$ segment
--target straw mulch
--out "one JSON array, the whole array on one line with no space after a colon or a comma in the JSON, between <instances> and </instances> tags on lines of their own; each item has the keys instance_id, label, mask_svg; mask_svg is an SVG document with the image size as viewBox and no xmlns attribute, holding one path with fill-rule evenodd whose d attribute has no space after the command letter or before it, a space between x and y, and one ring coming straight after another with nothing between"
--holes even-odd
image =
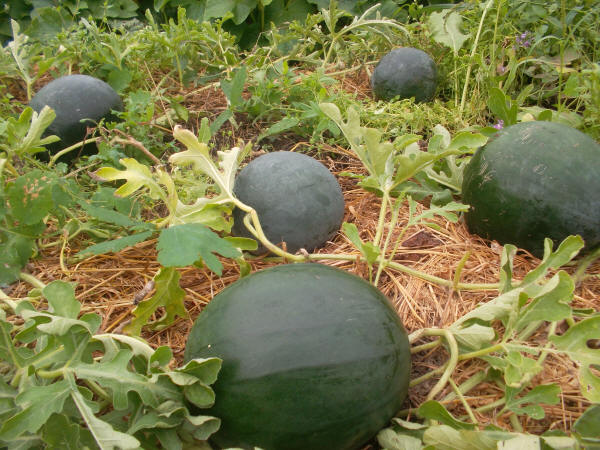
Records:
<instances>
[{"instance_id":1,"label":"straw mulch","mask_svg":"<svg viewBox=\"0 0 600 450\"><path fill-rule=\"evenodd\" d=\"M77 298L82 302L84 312L92 311L102 315L102 332L119 332L131 317L136 302L151 295L145 287L160 268L156 260L155 241L148 241L118 253L92 257L68 268L67 274L60 270L58 250L44 253L26 269L45 283L59 279L76 283ZM403 238L395 260L432 275L451 280L464 253L470 252L460 281L474 283L497 283L501 248L498 244L488 242L468 233L463 223L452 224L443 219L434 219L440 229L436 230L422 226L409 228ZM394 305L409 333L421 328L447 326L478 305L495 297L497 291L454 291L396 271L385 270L378 286ZM179 319L169 327L159 332L144 331L143 336L153 346L167 345L172 348L177 361L181 361L187 335L193 321L213 296L239 277L238 265L223 259L224 270L221 278L207 270L193 267L182 268L181 286L187 293L185 302L189 317ZM526 431L537 433L550 429L568 430L589 404L580 396L576 365L567 359L550 355L545 370L535 378L536 383L557 383L562 387L561 403L546 408L546 419L539 421L524 419L522 425ZM344 221L356 224L365 241L374 237L379 210L379 199L357 186L353 179L338 176L345 197L346 207ZM363 172L360 162L344 148L323 147L318 157L335 174L345 171ZM575 307L600 309L600 276L586 278L577 288L573 303ZM442 349L417 355L413 358L413 378L443 364L447 357ZM482 385L468 394L469 404L473 407L486 405L502 397L503 393L493 385ZM350 242L340 233L319 252L357 254ZM540 261L521 251L515 258L515 276L519 278L536 266ZM483 363L472 361L460 365L453 376L453 381L459 384L484 367ZM416 406L423 401L435 380L411 389L406 407ZM368 277L367 266L356 262L322 261L363 277ZM493 410L476 417L483 423L494 423L511 428L505 417L499 416ZM279 149L304 151L311 146L283 139L278 144ZM9 294L16 297L25 296L29 286L18 282ZM364 96L364 80L357 78L346 82ZM450 411L459 415L465 413L458 400L446 404ZM274 264L259 259L251 262L254 272ZM403 208L398 225L398 231L407 223L408 208ZM235 138L248 138L257 128L255 123L253 130L237 131ZM216 97L207 90L202 93L207 103ZM67 256L78 252L77 243L71 243ZM600 262L590 267L590 273L600 274ZM531 339L544 340L545 332ZM194 98L194 104L203 105L202 99Z\"/></svg>"}]
</instances>

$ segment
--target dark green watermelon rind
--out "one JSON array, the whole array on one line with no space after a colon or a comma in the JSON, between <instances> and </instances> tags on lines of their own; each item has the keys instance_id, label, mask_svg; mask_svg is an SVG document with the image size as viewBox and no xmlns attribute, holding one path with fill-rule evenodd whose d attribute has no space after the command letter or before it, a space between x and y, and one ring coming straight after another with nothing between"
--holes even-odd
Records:
<instances>
[{"instance_id":1,"label":"dark green watermelon rind","mask_svg":"<svg viewBox=\"0 0 600 450\"><path fill-rule=\"evenodd\" d=\"M406 332L398 316L383 294L360 278L331 267L315 264L284 265L258 272L240 280L219 293L199 316L189 336L184 358L217 356L223 358L223 367L215 386L216 404L208 413L222 418L222 426L213 441L223 448L258 446L265 449L357 449L383 428L401 407L407 393L410 367L410 351Z\"/></svg>"},{"instance_id":2,"label":"dark green watermelon rind","mask_svg":"<svg viewBox=\"0 0 600 450\"><path fill-rule=\"evenodd\" d=\"M311 251L323 245L338 231L343 219L344 211L344 201L341 189L336 179L327 168L315 159L303 154L291 152L274 152L258 157L241 170L236 178L234 190L236 196L243 202L256 210L263 230L269 241L278 244L285 241L288 252L294 253L301 248ZM243 222L244 212L236 208L233 213L234 219L233 234L239 236L252 237Z\"/></svg>"},{"instance_id":3,"label":"dark green watermelon rind","mask_svg":"<svg viewBox=\"0 0 600 450\"><path fill-rule=\"evenodd\" d=\"M401 99L415 98L415 102L428 102L434 98L437 86L437 68L435 63L428 54L419 49L403 47L391 51L382 57L373 72L371 79L371 87L375 98L388 101L397 96Z\"/></svg>"},{"instance_id":4,"label":"dark green watermelon rind","mask_svg":"<svg viewBox=\"0 0 600 450\"><path fill-rule=\"evenodd\" d=\"M51 154L68 147L84 139L86 135L87 127L95 127L101 119L112 121L117 119L112 111L123 111L123 104L121 98L108 84L101 80L87 75L76 74L58 78L50 82L37 92L31 100L30 105L36 112L40 112L43 107L49 105L56 113L56 117L52 124L46 129L45 135L57 135L61 140L47 147Z\"/></svg>"},{"instance_id":5,"label":"dark green watermelon rind","mask_svg":"<svg viewBox=\"0 0 600 450\"><path fill-rule=\"evenodd\" d=\"M483 147L477 151L465 169L463 185L463 202L471 206L464 219L470 232L503 244L511 243L539 257L543 256L544 237L551 238L556 246L569 235L578 234L585 240L587 250L600 246L600 145L591 138L575 129L554 122L522 122L500 131Z\"/></svg>"}]
</instances>

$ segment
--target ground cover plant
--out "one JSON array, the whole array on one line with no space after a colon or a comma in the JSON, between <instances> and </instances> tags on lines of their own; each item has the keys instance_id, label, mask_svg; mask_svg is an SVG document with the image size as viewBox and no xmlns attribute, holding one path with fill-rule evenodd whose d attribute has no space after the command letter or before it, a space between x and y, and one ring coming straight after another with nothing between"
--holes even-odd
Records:
<instances>
[{"instance_id":1,"label":"ground cover plant","mask_svg":"<svg viewBox=\"0 0 600 450\"><path fill-rule=\"evenodd\" d=\"M463 173L473 153L501 128L531 120L560 122L599 140L599 12L592 1L568 0L540 4L507 0L436 5L402 2L300 2L311 10L293 9L294 2L247 2L246 9L224 2L208 16L185 2L116 2L120 9L100 8L99 1L63 6L36 4L31 24L16 2L9 2L0 65L0 419L0 448L209 448L206 440L218 429L221 419L210 414L221 361L215 357L184 362L183 351L194 319L216 294L240 278L271 266L309 262L331 265L364 278L387 296L410 335L412 367L408 398L391 422L362 448L600 448L600 303L600 251L586 248L578 235L559 241L543 240L536 256L509 243L503 246L469 233L464 222ZM262 154L281 150L305 153L319 160L338 179L346 203L342 227L322 249L293 252L268 240L255 210L235 196L235 178L241 167ZM37 112L28 106L34 94L56 77L81 72L107 81L123 100L123 111L88 128L83 140L60 151L73 157L72 165L54 156L47 163L35 156L58 140L46 132L57 113L48 107ZM423 104L409 99L376 100L369 83L380 57L399 46L418 48L430 55L439 71L434 100ZM269 19L276 8L285 8L293 22L281 27ZM236 210L250 238L231 234ZM78 156L83 145L96 145L97 154Z\"/></svg>"}]
</instances>

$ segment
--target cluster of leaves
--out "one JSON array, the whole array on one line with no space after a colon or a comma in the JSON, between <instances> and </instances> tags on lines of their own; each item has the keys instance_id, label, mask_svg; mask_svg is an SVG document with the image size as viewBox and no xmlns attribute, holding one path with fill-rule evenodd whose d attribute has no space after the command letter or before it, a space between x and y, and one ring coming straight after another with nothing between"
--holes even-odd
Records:
<instances>
[{"instance_id":1,"label":"cluster of leaves","mask_svg":"<svg viewBox=\"0 0 600 450\"><path fill-rule=\"evenodd\" d=\"M472 93L469 108L478 108L487 103L486 95L497 98L496 89L500 89L507 99L515 98L520 120L550 120L564 121L597 137L597 128L587 113L587 109L598 110L598 99L593 97L597 82L594 72L598 57L597 36L598 9L591 6L593 2L573 0L553 3L546 8L534 2L503 1L495 2L491 0L474 5L464 4L462 8L431 13L427 18L432 39L453 50L454 58L442 61L442 67L452 64L452 68L442 69L452 71L454 97L457 105L460 97L460 113L466 110L467 92ZM502 120L505 126L510 124L490 106L489 111L493 121Z\"/></svg>"},{"instance_id":2,"label":"cluster of leaves","mask_svg":"<svg viewBox=\"0 0 600 450\"><path fill-rule=\"evenodd\" d=\"M0 445L7 448L89 448L113 449L162 448L182 448L182 444L204 441L220 427L220 419L197 413L214 404L214 393L210 386L216 379L222 362L216 358L190 360L180 368L170 369L172 353L168 347L153 349L142 340L121 335L98 333L102 318L92 313L80 315L80 306L71 283L55 281L40 289L34 289L28 298L17 301L2 296L0 314ZM40 308L42 299L47 301L47 310ZM15 318L19 318L23 325L15 325Z\"/></svg>"},{"instance_id":3,"label":"cluster of leaves","mask_svg":"<svg viewBox=\"0 0 600 450\"><path fill-rule=\"evenodd\" d=\"M242 46L249 47L255 43L260 33L269 28L271 24L279 25L296 20L303 21L307 15L312 14L323 8L329 8L330 0L247 0L242 2L214 0L144 0L140 1L122 0L107 2L103 0L71 1L53 1L35 2L31 0L8 0L0 14L0 36L10 36L10 30L6 25L11 18L20 22L26 29L27 34L38 37L47 37L73 25L78 19L90 17L97 21L128 22L135 20L143 20L147 11L166 22L177 16L179 9L185 9L190 18L199 22L217 19L229 22L227 28L237 35ZM338 3L340 8L353 15L360 15L376 3L382 3L381 12L388 17L397 16L406 0L385 0L381 2L370 0L351 1L343 0Z\"/></svg>"},{"instance_id":4,"label":"cluster of leaves","mask_svg":"<svg viewBox=\"0 0 600 450\"><path fill-rule=\"evenodd\" d=\"M0 225L0 284L10 283L18 279L21 269L37 251L38 247L62 246L81 233L85 233L93 239L102 240L121 233L125 230L144 233L147 238L155 227L140 220L140 206L129 199L121 199L113 195L114 189L99 186L90 193L71 177L64 177L64 164L59 171L51 170L30 157L41 151L45 150L44 146L59 139L55 136L44 137L44 132L56 115L53 111L46 107L38 114L27 107L17 119L11 117L6 120L0 120L0 134L4 143L0 144ZM37 167L21 175L14 165L25 162ZM48 226L51 221L55 226L53 230Z\"/></svg>"},{"instance_id":5,"label":"cluster of leaves","mask_svg":"<svg viewBox=\"0 0 600 450\"><path fill-rule=\"evenodd\" d=\"M430 446L441 449L500 448L521 448L526 443L533 448L578 449L580 445L596 445L599 440L597 422L600 406L600 378L592 367L597 366L600 350L589 345L590 340L597 339L600 322L600 314L593 310L578 310L571 307L575 283L567 273L558 269L573 259L584 245L580 237L568 237L554 252L550 240L546 240L544 257L539 265L518 282L513 281L513 258L517 249L511 245L504 246L501 262L499 296L473 310L445 329L422 329L410 336L413 342L424 336L441 336L450 355L448 363L434 371L441 375L440 380L430 393L427 401L418 408L417 415L426 422L418 424L394 418L394 426L382 431L378 437L381 445L388 450L411 448L419 449ZM518 430L518 416L528 416L534 419L542 419L545 415L542 405L551 405L559 402L560 387L556 384L533 385L534 377L542 371L546 356L554 353L566 355L580 367L579 378L582 394L592 405L575 424L570 436L559 433L550 433L540 436L509 432L495 426L480 427L475 413L496 408L496 416L507 415ZM504 392L504 397L490 405L481 406L473 410L467 401L468 393L481 383L492 383ZM480 371L458 386L452 382L452 373L458 362L478 358L487 363L487 369ZM465 417L454 418L445 408L442 403L456 398L460 399L467 412ZM537 333L546 333L549 342L542 348L531 343L529 338ZM441 402L432 400L447 382L453 389ZM565 321L570 327L560 335L556 334L558 323ZM499 334L492 326L498 322L503 326ZM423 344L422 349L431 349L432 344ZM547 279L549 270L556 272ZM433 342L433 346L441 344L439 340Z\"/></svg>"}]
</instances>

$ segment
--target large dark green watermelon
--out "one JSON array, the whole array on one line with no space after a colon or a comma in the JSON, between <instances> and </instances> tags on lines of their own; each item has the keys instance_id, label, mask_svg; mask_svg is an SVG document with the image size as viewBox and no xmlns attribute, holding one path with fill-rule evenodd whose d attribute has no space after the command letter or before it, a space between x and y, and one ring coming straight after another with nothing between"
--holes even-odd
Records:
<instances>
[{"instance_id":1,"label":"large dark green watermelon","mask_svg":"<svg viewBox=\"0 0 600 450\"><path fill-rule=\"evenodd\" d=\"M235 195L243 202L256 210L263 229L268 239L275 244L285 242L288 251L293 253L302 248L311 251L327 242L338 230L342 222L344 211L344 201L341 189L336 179L324 165L309 156L299 153L282 151L265 154L255 159L242 169L236 178L234 187ZM233 233L237 235L251 237L243 222L244 212L236 208L234 212L234 222Z\"/></svg>"},{"instance_id":2,"label":"large dark green watermelon","mask_svg":"<svg viewBox=\"0 0 600 450\"><path fill-rule=\"evenodd\" d=\"M570 235L581 235L588 250L600 246L600 145L587 135L573 128L559 123L542 121L530 121L516 124L501 130L476 152L465 169L462 190L463 202L471 206L465 217L468 230L487 239L497 240L502 244L510 243L527 250L539 257L543 256L543 244L546 237L552 239L556 245Z\"/></svg>"},{"instance_id":3,"label":"large dark green watermelon","mask_svg":"<svg viewBox=\"0 0 600 450\"><path fill-rule=\"evenodd\" d=\"M48 149L52 154L83 140L86 135L87 126L93 127L102 119L115 120L112 110L119 111L123 110L123 103L119 95L104 81L88 75L75 74L61 77L52 81L39 90L30 101L30 105L35 111L40 112L44 106L48 105L55 111L56 117L53 123L47 128L46 135L57 135L62 141L49 145ZM90 153L96 150L95 145L86 146L85 153ZM74 151L63 160L69 160L81 152Z\"/></svg>"},{"instance_id":4,"label":"large dark green watermelon","mask_svg":"<svg viewBox=\"0 0 600 450\"><path fill-rule=\"evenodd\" d=\"M221 448L240 447L251 450L256 445L265 450L325 450L358 449L377 434L401 408L407 394L411 358L407 334L395 311L382 293L364 280L344 271L324 265L308 263L283 265L257 272L239 280L216 295L198 317L189 335L185 351L185 359L216 357L223 358L223 366L215 384L216 404L206 413L222 419L221 429L212 439Z\"/></svg>"}]
</instances>

